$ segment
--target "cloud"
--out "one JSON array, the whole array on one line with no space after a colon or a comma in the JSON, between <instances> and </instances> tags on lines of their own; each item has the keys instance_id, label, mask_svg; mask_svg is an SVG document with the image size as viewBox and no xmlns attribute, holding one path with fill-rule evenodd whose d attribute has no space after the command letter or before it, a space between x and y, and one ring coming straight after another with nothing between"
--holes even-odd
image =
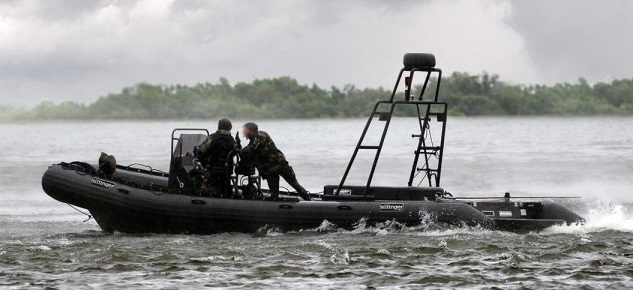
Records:
<instances>
[{"instance_id":1,"label":"cloud","mask_svg":"<svg viewBox=\"0 0 633 290\"><path fill-rule=\"evenodd\" d=\"M418 1L359 1L298 0L242 1L178 1L174 0L98 1L62 0L46 1L0 1L0 104L32 105L44 100L74 100L89 102L100 96L143 81L170 84L190 84L216 80L223 76L234 82L287 75L296 77L300 82L322 86L354 84L360 87L391 86L405 52L435 52L439 66L447 72L458 71L499 73L503 79L519 82L542 82L541 71L548 62L540 63L536 55L549 48L531 43L539 34L530 30L520 3L501 1L436 0ZM565 77L576 68L561 70L560 75Z\"/></svg>"},{"instance_id":2,"label":"cloud","mask_svg":"<svg viewBox=\"0 0 633 290\"><path fill-rule=\"evenodd\" d=\"M511 1L507 2L512 6L512 14L506 22L525 39L525 46L531 61L548 82L574 81L579 77L584 77L593 81L609 80L613 78L628 78L633 77L633 59L629 56L633 50L633 35L630 30L633 26L633 2L624 0L608 1L598 1L594 0L580 1L565 0L561 1L534 0L530 1Z\"/></svg>"}]
</instances>

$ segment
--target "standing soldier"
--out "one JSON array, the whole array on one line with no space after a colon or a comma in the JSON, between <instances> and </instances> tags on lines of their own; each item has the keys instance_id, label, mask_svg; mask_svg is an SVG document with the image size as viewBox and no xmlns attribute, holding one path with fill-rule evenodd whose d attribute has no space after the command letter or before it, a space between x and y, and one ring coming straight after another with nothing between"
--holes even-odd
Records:
<instances>
[{"instance_id":1,"label":"standing soldier","mask_svg":"<svg viewBox=\"0 0 633 290\"><path fill-rule=\"evenodd\" d=\"M279 197L279 186L280 176L284 178L288 184L294 188L304 200L310 200L309 194L298 182L295 174L292 168L287 161L284 155L275 145L269 134L263 131L259 131L258 126L254 123L250 122L243 125L243 134L250 142L246 147L240 150L240 153L251 160L253 165L257 168L261 176L267 180L271 193L271 197L275 199Z\"/></svg>"},{"instance_id":2,"label":"standing soldier","mask_svg":"<svg viewBox=\"0 0 633 290\"><path fill-rule=\"evenodd\" d=\"M201 190L203 194L207 195L218 194L224 197L231 197L231 192L230 179L233 173L233 160L230 155L237 149L237 145L231 134L232 125L230 119L224 118L219 120L218 125L218 130L207 138L201 145L197 147L196 156L205 169L204 176L204 181Z\"/></svg>"}]
</instances>

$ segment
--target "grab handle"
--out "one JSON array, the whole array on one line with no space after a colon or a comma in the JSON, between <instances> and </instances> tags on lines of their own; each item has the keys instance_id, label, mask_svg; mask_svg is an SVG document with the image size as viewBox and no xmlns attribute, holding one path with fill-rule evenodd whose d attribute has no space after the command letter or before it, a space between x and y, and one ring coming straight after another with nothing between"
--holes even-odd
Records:
<instances>
[{"instance_id":1,"label":"grab handle","mask_svg":"<svg viewBox=\"0 0 633 290\"><path fill-rule=\"evenodd\" d=\"M279 208L282 209L291 209L294 207L291 205L287 204L286 204L279 205Z\"/></svg>"},{"instance_id":2,"label":"grab handle","mask_svg":"<svg viewBox=\"0 0 633 290\"><path fill-rule=\"evenodd\" d=\"M134 163L127 166L126 169L135 169L137 170L142 169L137 167L143 167L149 169L149 172L153 172L153 168L151 166L138 163Z\"/></svg>"},{"instance_id":3,"label":"grab handle","mask_svg":"<svg viewBox=\"0 0 633 290\"><path fill-rule=\"evenodd\" d=\"M190 201L192 202L190 203L198 205L202 205L206 204L206 201L198 199L194 199Z\"/></svg>"}]
</instances>

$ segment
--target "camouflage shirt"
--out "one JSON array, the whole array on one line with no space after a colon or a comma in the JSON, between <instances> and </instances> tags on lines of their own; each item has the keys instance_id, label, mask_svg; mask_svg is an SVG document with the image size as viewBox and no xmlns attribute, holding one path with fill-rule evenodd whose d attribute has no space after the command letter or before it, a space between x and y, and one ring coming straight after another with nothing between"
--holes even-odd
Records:
<instances>
[{"instance_id":1,"label":"camouflage shirt","mask_svg":"<svg viewBox=\"0 0 633 290\"><path fill-rule=\"evenodd\" d=\"M198 147L196 156L205 168L210 169L224 169L227 165L231 167L233 160L231 159L226 160L229 154L237 149L236 141L235 141L228 130L219 130L212 134Z\"/></svg>"},{"instance_id":2,"label":"camouflage shirt","mask_svg":"<svg viewBox=\"0 0 633 290\"><path fill-rule=\"evenodd\" d=\"M252 163L260 172L264 176L278 172L282 167L288 163L284 155L276 146L274 142L269 135L269 134L263 131L258 131L255 137L251 138L249 143L247 146L240 150L240 154L251 161Z\"/></svg>"}]
</instances>

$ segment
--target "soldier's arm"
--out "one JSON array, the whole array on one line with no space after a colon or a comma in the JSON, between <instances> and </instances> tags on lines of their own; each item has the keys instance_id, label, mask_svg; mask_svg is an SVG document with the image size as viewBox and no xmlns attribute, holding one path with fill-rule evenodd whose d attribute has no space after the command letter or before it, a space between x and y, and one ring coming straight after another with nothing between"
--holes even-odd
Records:
<instances>
[{"instance_id":1,"label":"soldier's arm","mask_svg":"<svg viewBox=\"0 0 633 290\"><path fill-rule=\"evenodd\" d=\"M257 139L250 141L248 145L238 151L241 155L243 155L248 156L253 154L256 149L257 143L258 143Z\"/></svg>"},{"instance_id":2,"label":"soldier's arm","mask_svg":"<svg viewBox=\"0 0 633 290\"><path fill-rule=\"evenodd\" d=\"M210 138L207 138L204 142L196 147L197 148L196 151L197 152L196 157L200 158L206 156L207 153L209 149L210 143Z\"/></svg>"},{"instance_id":3,"label":"soldier's arm","mask_svg":"<svg viewBox=\"0 0 633 290\"><path fill-rule=\"evenodd\" d=\"M240 149L238 149L239 154L242 155L248 155L252 154L253 150L253 146L250 144L248 144L248 145Z\"/></svg>"},{"instance_id":4,"label":"soldier's arm","mask_svg":"<svg viewBox=\"0 0 633 290\"><path fill-rule=\"evenodd\" d=\"M210 152L209 153L212 142L213 142L214 138L211 136L205 140L201 145L197 146L196 154L196 158L204 165L206 166L207 160L206 160Z\"/></svg>"}]
</instances>

